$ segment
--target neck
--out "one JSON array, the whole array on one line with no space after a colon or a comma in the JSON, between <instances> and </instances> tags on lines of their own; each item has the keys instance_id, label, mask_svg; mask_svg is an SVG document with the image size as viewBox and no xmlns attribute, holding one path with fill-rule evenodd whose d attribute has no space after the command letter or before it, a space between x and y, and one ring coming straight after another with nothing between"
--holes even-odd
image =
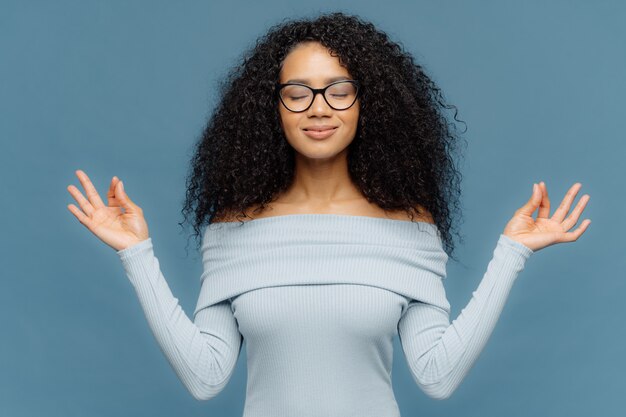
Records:
<instances>
[{"instance_id":1,"label":"neck","mask_svg":"<svg viewBox=\"0 0 626 417\"><path fill-rule=\"evenodd\" d=\"M316 205L359 199L363 198L362 194L349 177L346 157L339 155L334 159L315 160L297 155L293 183L284 195L282 200L289 203L308 203Z\"/></svg>"}]
</instances>

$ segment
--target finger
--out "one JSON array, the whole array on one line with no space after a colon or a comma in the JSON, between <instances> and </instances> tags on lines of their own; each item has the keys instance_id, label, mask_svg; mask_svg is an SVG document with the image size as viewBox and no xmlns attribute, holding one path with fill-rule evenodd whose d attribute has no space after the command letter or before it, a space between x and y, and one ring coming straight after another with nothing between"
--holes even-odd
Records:
<instances>
[{"instance_id":1,"label":"finger","mask_svg":"<svg viewBox=\"0 0 626 417\"><path fill-rule=\"evenodd\" d=\"M87 228L91 230L92 223L91 218L87 216L73 204L70 204L67 206L71 213L75 215L75 217L79 220L81 224L85 225Z\"/></svg>"},{"instance_id":2,"label":"finger","mask_svg":"<svg viewBox=\"0 0 626 417\"><path fill-rule=\"evenodd\" d=\"M81 170L77 170L76 173L85 191L87 198L95 209L99 208L104 207L104 204L95 188L87 175Z\"/></svg>"},{"instance_id":3,"label":"finger","mask_svg":"<svg viewBox=\"0 0 626 417\"><path fill-rule=\"evenodd\" d=\"M543 196L539 209L538 213L537 218L549 218L550 210L550 202L546 186L543 181L538 184L542 192Z\"/></svg>"},{"instance_id":4,"label":"finger","mask_svg":"<svg viewBox=\"0 0 626 417\"><path fill-rule=\"evenodd\" d=\"M115 194L116 198L120 201L122 207L128 212L140 212L141 210L128 196L125 192L123 184L123 181L120 180L115 189Z\"/></svg>"},{"instance_id":5,"label":"finger","mask_svg":"<svg viewBox=\"0 0 626 417\"><path fill-rule=\"evenodd\" d=\"M120 180L115 175L112 179L107 196L108 206L116 211L118 215L123 213L120 200L116 197L115 193L115 189Z\"/></svg>"},{"instance_id":6,"label":"finger","mask_svg":"<svg viewBox=\"0 0 626 417\"><path fill-rule=\"evenodd\" d=\"M77 202L84 213L91 218L92 214L95 210L91 204L82 194L79 189L72 185L68 185L67 189Z\"/></svg>"},{"instance_id":7,"label":"finger","mask_svg":"<svg viewBox=\"0 0 626 417\"><path fill-rule=\"evenodd\" d=\"M590 198L591 197L585 193L581 198L570 215L563 221L562 225L564 230L568 230L575 226L579 218Z\"/></svg>"},{"instance_id":8,"label":"finger","mask_svg":"<svg viewBox=\"0 0 626 417\"><path fill-rule=\"evenodd\" d=\"M118 200L116 198L115 194L115 190L116 186L119 181L118 177L114 176L111 181L109 189L107 193L108 205L111 206L118 206L119 204Z\"/></svg>"},{"instance_id":9,"label":"finger","mask_svg":"<svg viewBox=\"0 0 626 417\"><path fill-rule=\"evenodd\" d=\"M531 197L524 206L517 210L517 213L520 213L532 217L533 212L537 209L541 201L541 193L537 184L533 184L533 191Z\"/></svg>"},{"instance_id":10,"label":"finger","mask_svg":"<svg viewBox=\"0 0 626 417\"><path fill-rule=\"evenodd\" d=\"M563 220L568 213L570 209L572 203L576 195L580 189L582 185L581 183L575 183L569 190L566 194L559 207L555 212L551 219L560 223L564 221Z\"/></svg>"},{"instance_id":11,"label":"finger","mask_svg":"<svg viewBox=\"0 0 626 417\"><path fill-rule=\"evenodd\" d=\"M574 231L565 233L565 237L564 242L569 242L576 241L586 230L591 222L591 220L589 219L585 219L578 228Z\"/></svg>"}]
</instances>

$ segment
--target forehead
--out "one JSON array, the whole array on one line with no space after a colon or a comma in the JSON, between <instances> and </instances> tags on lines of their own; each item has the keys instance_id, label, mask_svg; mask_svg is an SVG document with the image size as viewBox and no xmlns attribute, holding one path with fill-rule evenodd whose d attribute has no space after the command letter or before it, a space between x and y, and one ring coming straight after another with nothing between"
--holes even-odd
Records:
<instances>
[{"instance_id":1,"label":"forehead","mask_svg":"<svg viewBox=\"0 0 626 417\"><path fill-rule=\"evenodd\" d=\"M332 56L329 50L318 42L308 42L300 44L293 49L284 59L280 73L280 82L299 82L311 85L316 84L324 85L340 79L351 79L350 75L347 69L341 65L338 57Z\"/></svg>"}]
</instances>

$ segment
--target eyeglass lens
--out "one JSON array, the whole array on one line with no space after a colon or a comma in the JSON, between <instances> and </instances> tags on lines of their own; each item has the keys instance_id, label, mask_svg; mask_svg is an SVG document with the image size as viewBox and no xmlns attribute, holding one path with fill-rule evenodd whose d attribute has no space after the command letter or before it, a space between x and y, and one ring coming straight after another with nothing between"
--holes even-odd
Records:
<instances>
[{"instance_id":1,"label":"eyeglass lens","mask_svg":"<svg viewBox=\"0 0 626 417\"><path fill-rule=\"evenodd\" d=\"M349 108L355 102L357 90L354 84L350 82L340 82L330 85L325 92L325 97L329 105L337 110L341 110ZM281 89L281 97L283 102L287 108L293 111L302 111L309 107L313 100L314 93L307 87L298 85L287 85Z\"/></svg>"}]
</instances>

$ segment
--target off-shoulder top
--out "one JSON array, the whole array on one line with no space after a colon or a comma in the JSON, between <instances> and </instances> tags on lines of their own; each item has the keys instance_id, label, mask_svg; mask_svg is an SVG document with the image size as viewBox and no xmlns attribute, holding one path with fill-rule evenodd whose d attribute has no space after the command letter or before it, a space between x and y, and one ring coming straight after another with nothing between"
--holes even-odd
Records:
<instances>
[{"instance_id":1,"label":"off-shoulder top","mask_svg":"<svg viewBox=\"0 0 626 417\"><path fill-rule=\"evenodd\" d=\"M193 321L188 318L171 292L155 256L151 238L117 252L128 277L136 291L151 330L174 371L195 399L211 400L227 385L245 340L248 370L244 417L295 417L322 416L397 417L401 415L392 390L391 375L394 336L398 335L408 367L419 389L436 399L448 398L471 369L493 330L512 287L533 250L501 233L482 280L457 318L450 323L450 307L445 292L447 256L436 224L362 216L330 214L294 214L206 225L201 245L203 269Z\"/></svg>"}]
</instances>

